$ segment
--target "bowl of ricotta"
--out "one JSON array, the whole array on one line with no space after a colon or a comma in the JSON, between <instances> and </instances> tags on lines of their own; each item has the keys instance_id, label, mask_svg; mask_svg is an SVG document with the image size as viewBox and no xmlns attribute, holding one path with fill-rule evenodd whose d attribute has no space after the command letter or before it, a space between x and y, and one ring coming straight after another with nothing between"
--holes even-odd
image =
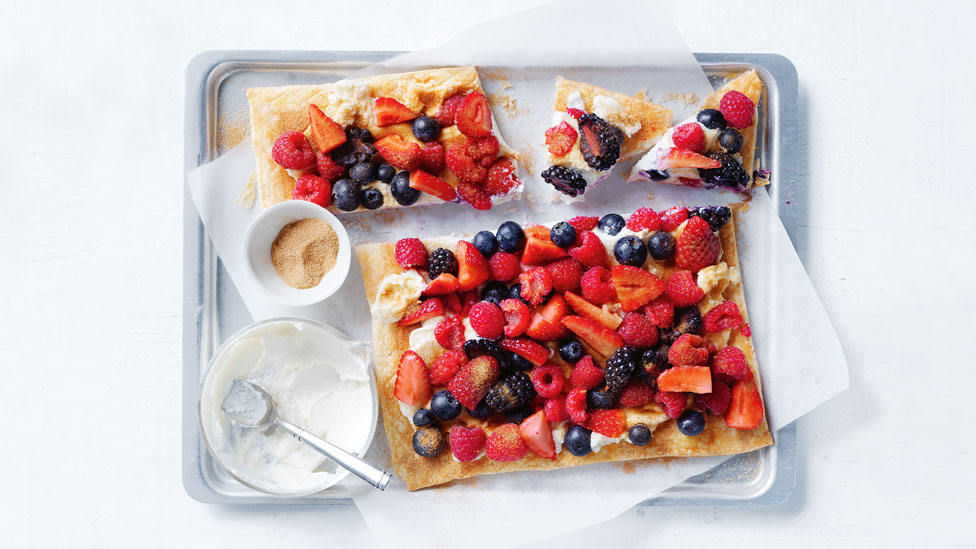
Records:
<instances>
[{"instance_id":1,"label":"bowl of ricotta","mask_svg":"<svg viewBox=\"0 0 976 549\"><path fill-rule=\"evenodd\" d=\"M378 401L371 363L370 344L350 339L330 326L303 319L278 318L255 323L234 334L214 354L202 384L198 406L200 426L205 444L216 463L233 478L253 489L276 496L297 497L316 494L340 482L349 473L284 431L276 428L261 429L238 426L227 417L220 407L235 378L254 382L270 394L282 418L295 423L347 451L362 457L370 445L376 430Z\"/></svg>"}]
</instances>

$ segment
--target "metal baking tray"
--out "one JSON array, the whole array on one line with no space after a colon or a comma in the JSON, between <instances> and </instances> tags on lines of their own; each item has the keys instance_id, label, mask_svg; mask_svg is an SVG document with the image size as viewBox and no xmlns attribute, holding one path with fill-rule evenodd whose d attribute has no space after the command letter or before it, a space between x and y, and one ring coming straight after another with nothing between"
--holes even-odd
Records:
<instances>
[{"instance_id":1,"label":"metal baking tray","mask_svg":"<svg viewBox=\"0 0 976 549\"><path fill-rule=\"evenodd\" d=\"M253 321L204 230L191 197L184 184L183 400L182 465L184 488L191 497L204 503L353 504L342 485L311 497L282 499L264 495L242 486L218 468L205 449L197 423L198 388L210 357L224 339ZM211 51L200 54L189 63L186 76L184 171L188 171L212 160L247 133L245 87L337 81L370 64L402 53L375 51ZM738 54L704 53L695 55L713 82L729 74L756 67L767 89L760 106L760 166L773 172L773 184L767 189L792 240L796 242L799 184L796 164L798 83L796 69L788 59L778 54ZM786 502L796 481L796 426L794 422L775 434L776 445L737 456L642 503L646 506L706 505L711 506L766 506Z\"/></svg>"}]
</instances>

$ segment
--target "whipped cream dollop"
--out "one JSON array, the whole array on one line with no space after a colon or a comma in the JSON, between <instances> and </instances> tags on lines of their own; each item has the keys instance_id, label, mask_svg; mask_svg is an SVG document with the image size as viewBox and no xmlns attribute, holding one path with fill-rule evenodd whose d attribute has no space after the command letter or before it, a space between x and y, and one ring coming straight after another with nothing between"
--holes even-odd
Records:
<instances>
[{"instance_id":1,"label":"whipped cream dollop","mask_svg":"<svg viewBox=\"0 0 976 549\"><path fill-rule=\"evenodd\" d=\"M424 280L416 271L411 269L403 273L389 275L382 280L377 290L375 299L371 307L371 312L374 319L390 323L400 320L405 314L408 308L419 299L426 284Z\"/></svg>"}]
</instances>

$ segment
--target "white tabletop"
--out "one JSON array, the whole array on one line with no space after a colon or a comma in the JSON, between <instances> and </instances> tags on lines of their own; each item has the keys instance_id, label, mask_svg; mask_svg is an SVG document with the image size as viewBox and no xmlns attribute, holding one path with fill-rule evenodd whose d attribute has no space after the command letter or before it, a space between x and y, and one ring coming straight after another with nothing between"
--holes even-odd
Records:
<instances>
[{"instance_id":1,"label":"white tabletop","mask_svg":"<svg viewBox=\"0 0 976 549\"><path fill-rule=\"evenodd\" d=\"M543 1L494 0L460 8L455 1L385 2L168 1L164 2L6 2L0 20L0 186L3 190L0 259L0 365L0 407L6 419L0 425L0 538L3 546L263 546L373 546L368 529L354 507L229 507L199 504L184 493L180 478L181 303L183 71L192 55L208 49L349 49L406 50L433 47L473 23ZM806 545L928 542L935 546L962 544L976 515L976 430L968 417L976 405L976 360L969 346L976 327L976 294L973 290L976 197L972 147L976 7L970 2L891 3L872 6L847 1L749 2L672 2L676 21L693 51L777 52L793 60L800 75L801 156L809 192L797 247L839 333L850 363L851 389L799 421L797 490L785 505L769 508L649 508L630 511L609 524L564 536L559 543L587 547L692 542L701 547L784 540ZM567 40L609 39L614 15L580 15L580 28L567 29ZM542 524L559 532L565 525Z\"/></svg>"}]
</instances>

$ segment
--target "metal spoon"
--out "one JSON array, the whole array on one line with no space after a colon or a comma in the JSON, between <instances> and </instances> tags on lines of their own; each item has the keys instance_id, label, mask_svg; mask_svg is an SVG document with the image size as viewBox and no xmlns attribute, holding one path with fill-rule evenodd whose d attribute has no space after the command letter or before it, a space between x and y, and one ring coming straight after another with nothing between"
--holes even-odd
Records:
<instances>
[{"instance_id":1,"label":"metal spoon","mask_svg":"<svg viewBox=\"0 0 976 549\"><path fill-rule=\"evenodd\" d=\"M221 406L222 410L234 422L244 427L255 428L276 425L346 469L381 491L385 489L392 478L391 474L368 463L360 458L293 424L280 418L270 395L261 387L251 382L235 379Z\"/></svg>"}]
</instances>

